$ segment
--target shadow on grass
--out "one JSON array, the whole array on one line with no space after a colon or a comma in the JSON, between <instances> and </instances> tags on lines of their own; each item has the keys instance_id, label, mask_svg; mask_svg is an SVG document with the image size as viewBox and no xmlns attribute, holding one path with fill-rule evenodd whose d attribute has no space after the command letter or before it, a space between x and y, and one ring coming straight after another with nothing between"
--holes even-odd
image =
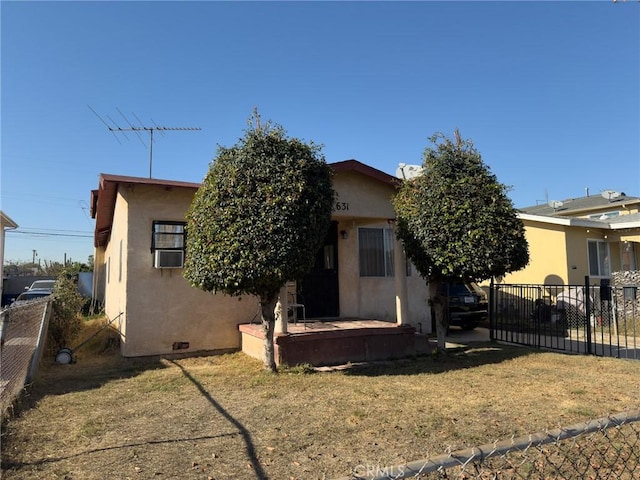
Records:
<instances>
[{"instance_id":1,"label":"shadow on grass","mask_svg":"<svg viewBox=\"0 0 640 480\"><path fill-rule=\"evenodd\" d=\"M262 468L257 456L255 448L250 433L245 427L220 405L202 385L199 381L192 376L184 367L175 361L171 361L172 364L179 368L187 379L192 382L201 394L215 409L222 416L236 428L237 428L244 442L247 455L257 478L266 480L268 478Z\"/></svg>"},{"instance_id":2,"label":"shadow on grass","mask_svg":"<svg viewBox=\"0 0 640 480\"><path fill-rule=\"evenodd\" d=\"M433 374L450 372L457 370L473 368L491 364L497 364L520 357L541 353L542 351L526 347L500 344L493 342L471 342L457 347L447 348L446 353L434 353L407 359L392 360L380 362L375 362L354 366L345 370L345 374L356 376L376 376L409 375L429 373Z\"/></svg>"},{"instance_id":3,"label":"shadow on grass","mask_svg":"<svg viewBox=\"0 0 640 480\"><path fill-rule=\"evenodd\" d=\"M239 435L236 433L225 433L223 434L206 436L192 437L163 440L153 440L141 442L131 443L87 450L73 454L54 457L50 457L44 458L30 462L18 462L2 459L2 471L13 469L17 470L21 468L39 466L58 462L75 458L79 458L91 454L147 446L199 441L234 436ZM70 478L65 476L64 478Z\"/></svg>"},{"instance_id":4,"label":"shadow on grass","mask_svg":"<svg viewBox=\"0 0 640 480\"><path fill-rule=\"evenodd\" d=\"M86 357L80 355L76 363L66 364L56 364L51 355L45 355L41 361L33 383L26 386L22 395L13 404L3 421L24 411L35 407L40 400L46 396L53 395L60 395L97 389L114 380L133 378L147 371L168 367L162 364L159 357L137 358L125 358L120 356L118 352L110 351L102 354L92 354Z\"/></svg>"}]
</instances>

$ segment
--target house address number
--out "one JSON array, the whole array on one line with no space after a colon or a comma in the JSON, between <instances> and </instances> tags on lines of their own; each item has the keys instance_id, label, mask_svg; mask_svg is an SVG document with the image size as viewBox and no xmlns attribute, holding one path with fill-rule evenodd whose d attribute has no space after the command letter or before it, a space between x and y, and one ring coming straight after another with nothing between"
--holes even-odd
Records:
<instances>
[{"instance_id":1,"label":"house address number","mask_svg":"<svg viewBox=\"0 0 640 480\"><path fill-rule=\"evenodd\" d=\"M347 202L337 202L335 205L335 210L340 211L345 211L349 210L349 203Z\"/></svg>"}]
</instances>

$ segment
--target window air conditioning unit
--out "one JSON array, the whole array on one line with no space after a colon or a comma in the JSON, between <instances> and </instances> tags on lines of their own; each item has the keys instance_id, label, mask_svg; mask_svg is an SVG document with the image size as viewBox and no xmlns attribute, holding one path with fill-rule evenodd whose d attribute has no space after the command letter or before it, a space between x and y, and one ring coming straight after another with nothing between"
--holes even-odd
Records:
<instances>
[{"instance_id":1,"label":"window air conditioning unit","mask_svg":"<svg viewBox=\"0 0 640 480\"><path fill-rule=\"evenodd\" d=\"M163 250L159 249L155 250L154 257L154 268L183 268L184 262L184 252L181 250Z\"/></svg>"}]
</instances>

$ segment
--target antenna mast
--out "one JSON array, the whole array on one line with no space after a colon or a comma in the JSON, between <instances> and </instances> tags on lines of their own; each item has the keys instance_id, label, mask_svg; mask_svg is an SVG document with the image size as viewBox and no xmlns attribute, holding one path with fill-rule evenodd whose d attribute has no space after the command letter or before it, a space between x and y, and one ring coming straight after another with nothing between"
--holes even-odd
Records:
<instances>
[{"instance_id":1,"label":"antenna mast","mask_svg":"<svg viewBox=\"0 0 640 480\"><path fill-rule=\"evenodd\" d=\"M158 131L162 132L167 131L198 131L202 128L194 127L164 127L160 126L148 127L144 126L138 127L132 126L128 128L114 127L109 127L109 130L113 132L119 132L132 131L136 132L143 131L148 131L150 135L150 142L149 146L150 150L149 165L149 178L152 178L153 147L153 135L154 131Z\"/></svg>"},{"instance_id":2,"label":"antenna mast","mask_svg":"<svg viewBox=\"0 0 640 480\"><path fill-rule=\"evenodd\" d=\"M125 132L130 131L135 132L139 139L144 144L144 142L140 136L140 131L149 131L149 147L150 151L149 162L149 178L152 178L153 148L153 139L154 131L158 131L162 133L165 131L199 131L202 129L198 127L170 127L158 126L152 121L154 125L151 127L142 125L142 123L137 116L133 113L135 117L141 125L137 126L130 122L118 108L117 110L129 125L129 127L121 127L112 119L108 115L107 117L114 126L111 125L104 120L89 106L89 108L107 127L112 133L118 132L123 134L128 139Z\"/></svg>"}]
</instances>

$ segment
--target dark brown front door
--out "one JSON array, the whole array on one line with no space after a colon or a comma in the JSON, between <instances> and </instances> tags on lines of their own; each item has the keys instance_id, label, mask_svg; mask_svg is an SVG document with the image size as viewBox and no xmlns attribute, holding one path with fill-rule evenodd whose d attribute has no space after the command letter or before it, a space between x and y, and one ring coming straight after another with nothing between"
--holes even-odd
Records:
<instances>
[{"instance_id":1,"label":"dark brown front door","mask_svg":"<svg viewBox=\"0 0 640 480\"><path fill-rule=\"evenodd\" d=\"M335 318L339 316L338 260L337 255L337 222L333 221L331 225L324 243L317 253L313 268L302 281L299 290L301 296L298 300L305 304L307 318Z\"/></svg>"}]
</instances>

